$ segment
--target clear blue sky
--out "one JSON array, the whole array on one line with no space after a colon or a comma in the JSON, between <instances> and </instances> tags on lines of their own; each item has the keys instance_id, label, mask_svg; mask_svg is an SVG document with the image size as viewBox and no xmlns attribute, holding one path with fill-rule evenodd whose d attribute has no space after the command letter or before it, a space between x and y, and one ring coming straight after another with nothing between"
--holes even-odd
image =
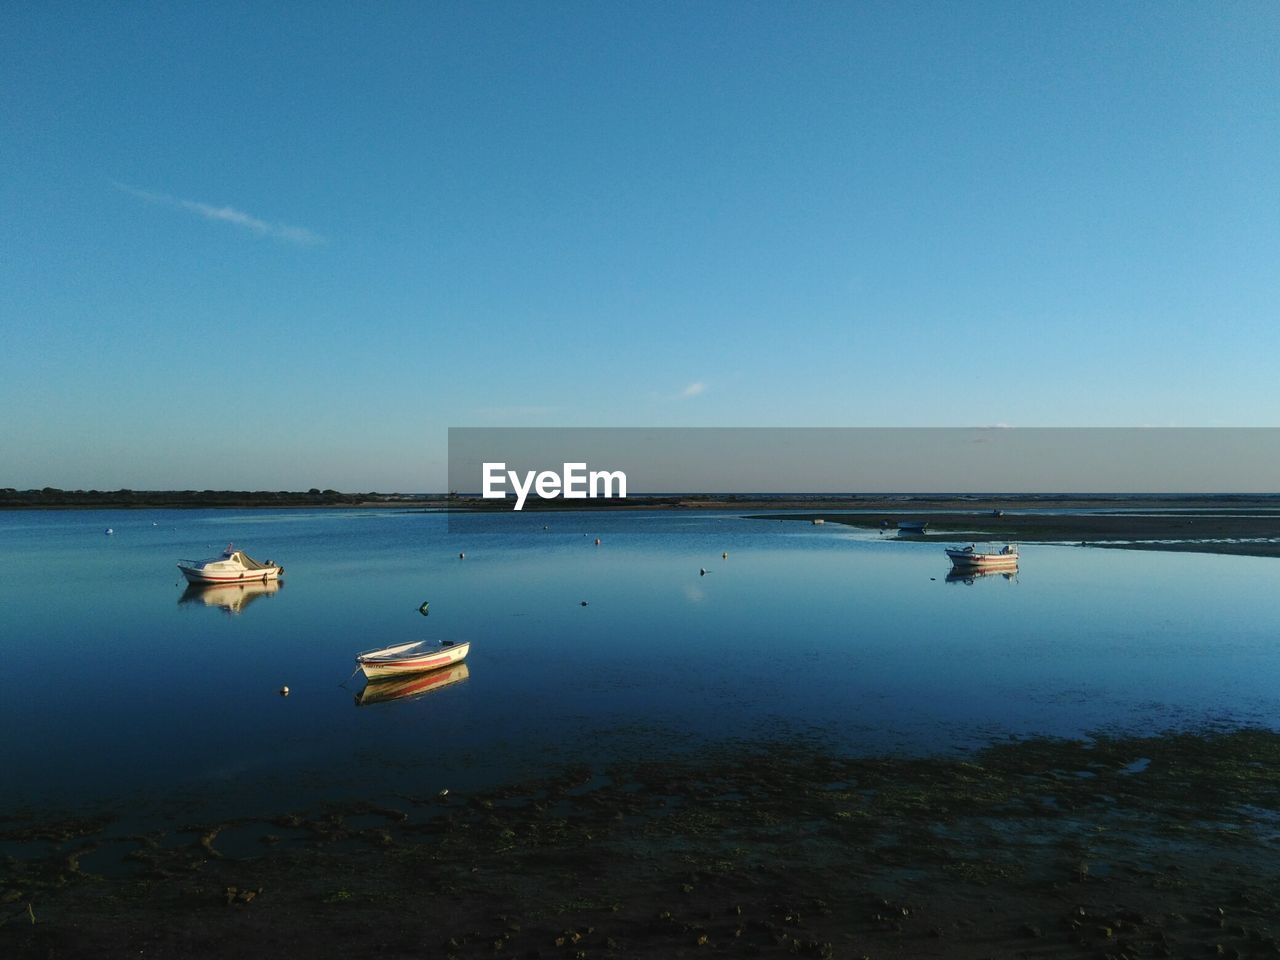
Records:
<instances>
[{"instance_id":1,"label":"clear blue sky","mask_svg":"<svg viewBox=\"0 0 1280 960\"><path fill-rule=\"evenodd\" d=\"M0 13L0 486L443 489L448 426L625 426L1280 425L1280 4L1260 3L123 3L6 3Z\"/></svg>"}]
</instances>

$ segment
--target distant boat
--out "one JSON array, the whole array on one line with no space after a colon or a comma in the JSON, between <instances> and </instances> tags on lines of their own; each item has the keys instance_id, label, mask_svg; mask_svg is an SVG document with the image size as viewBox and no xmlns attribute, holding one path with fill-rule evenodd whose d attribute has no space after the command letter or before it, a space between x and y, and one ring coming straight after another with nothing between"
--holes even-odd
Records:
<instances>
[{"instance_id":1,"label":"distant boat","mask_svg":"<svg viewBox=\"0 0 1280 960\"><path fill-rule=\"evenodd\" d=\"M978 551L973 544L963 548L949 548L944 550L955 568L963 570L991 570L1015 568L1019 563L1018 547L1010 544L1005 546L997 552Z\"/></svg>"},{"instance_id":2,"label":"distant boat","mask_svg":"<svg viewBox=\"0 0 1280 960\"><path fill-rule=\"evenodd\" d=\"M826 521L822 518L815 518L811 520L813 525L824 525Z\"/></svg>"},{"instance_id":3,"label":"distant boat","mask_svg":"<svg viewBox=\"0 0 1280 960\"><path fill-rule=\"evenodd\" d=\"M190 583L227 583L274 580L283 575L285 569L270 560L261 563L254 560L242 551L236 550L229 543L222 556L203 560L179 560L177 566Z\"/></svg>"},{"instance_id":4,"label":"distant boat","mask_svg":"<svg viewBox=\"0 0 1280 960\"><path fill-rule=\"evenodd\" d=\"M446 686L466 680L469 676L468 664L460 663L452 666L415 675L395 676L369 681L354 700L359 707L396 700L416 698Z\"/></svg>"},{"instance_id":5,"label":"distant boat","mask_svg":"<svg viewBox=\"0 0 1280 960\"><path fill-rule=\"evenodd\" d=\"M928 525L928 521L901 521L896 525L900 531L909 532L923 532Z\"/></svg>"},{"instance_id":6,"label":"distant boat","mask_svg":"<svg viewBox=\"0 0 1280 960\"><path fill-rule=\"evenodd\" d=\"M356 658L358 667L368 679L426 672L460 662L465 658L469 650L469 642L455 643L448 641L437 643L430 641L414 641L360 653Z\"/></svg>"}]
</instances>

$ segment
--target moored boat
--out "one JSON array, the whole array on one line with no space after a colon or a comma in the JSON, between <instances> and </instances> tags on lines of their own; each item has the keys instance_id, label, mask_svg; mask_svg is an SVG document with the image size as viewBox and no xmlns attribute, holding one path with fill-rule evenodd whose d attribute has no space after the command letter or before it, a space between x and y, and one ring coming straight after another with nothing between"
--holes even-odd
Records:
<instances>
[{"instance_id":1,"label":"moored boat","mask_svg":"<svg viewBox=\"0 0 1280 960\"><path fill-rule=\"evenodd\" d=\"M923 533L928 525L928 521L913 521L898 521L897 528L902 532L916 532Z\"/></svg>"},{"instance_id":2,"label":"moored boat","mask_svg":"<svg viewBox=\"0 0 1280 960\"><path fill-rule=\"evenodd\" d=\"M996 552L978 550L974 544L961 548L949 548L945 550L954 567L961 569L1004 569L1016 567L1019 559L1017 545L1008 544Z\"/></svg>"},{"instance_id":3,"label":"moored boat","mask_svg":"<svg viewBox=\"0 0 1280 960\"><path fill-rule=\"evenodd\" d=\"M465 658L469 650L469 642L458 643L447 641L436 643L429 641L413 641L405 643L363 652L356 656L358 667L368 679L405 674L422 673L460 662Z\"/></svg>"},{"instance_id":4,"label":"moored boat","mask_svg":"<svg viewBox=\"0 0 1280 960\"><path fill-rule=\"evenodd\" d=\"M221 556L203 560L179 560L177 566L185 578L192 583L232 583L250 581L273 581L284 574L284 568L269 560L262 562L255 561L242 551L234 549L233 544L229 544Z\"/></svg>"}]
</instances>

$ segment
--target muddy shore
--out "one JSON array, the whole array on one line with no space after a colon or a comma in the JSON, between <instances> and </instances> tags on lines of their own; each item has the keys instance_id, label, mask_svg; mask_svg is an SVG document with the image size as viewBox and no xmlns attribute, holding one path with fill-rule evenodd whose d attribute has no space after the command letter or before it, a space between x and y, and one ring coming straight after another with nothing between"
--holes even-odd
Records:
<instances>
[{"instance_id":1,"label":"muddy shore","mask_svg":"<svg viewBox=\"0 0 1280 960\"><path fill-rule=\"evenodd\" d=\"M872 957L1280 957L1280 734L1251 729L1153 737L1006 741L967 755L926 758L844 757L816 743L734 744L693 756L563 769L545 779L467 795L408 796L113 838L109 822L12 814L1 819L0 955L15 957L234 956L533 958L753 956Z\"/></svg>"},{"instance_id":2,"label":"muddy shore","mask_svg":"<svg viewBox=\"0 0 1280 960\"><path fill-rule=\"evenodd\" d=\"M874 515L811 511L784 516L756 515L748 518L811 522L815 518L830 523L884 531L886 536L925 541L1011 541L1025 543L1065 543L1117 549L1166 550L1256 556L1280 557L1280 515L1269 509L1246 506L1200 510L1155 508L1149 513L1087 513L1057 514L1022 512L994 516L992 512L961 512L935 507L904 511L900 508ZM898 521L928 521L925 534L910 534L897 531Z\"/></svg>"}]
</instances>

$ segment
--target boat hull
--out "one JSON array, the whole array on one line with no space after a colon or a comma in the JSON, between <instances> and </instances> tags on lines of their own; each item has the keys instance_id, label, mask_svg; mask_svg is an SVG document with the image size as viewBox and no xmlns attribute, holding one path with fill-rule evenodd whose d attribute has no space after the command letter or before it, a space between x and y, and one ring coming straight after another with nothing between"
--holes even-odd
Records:
<instances>
[{"instance_id":1,"label":"boat hull","mask_svg":"<svg viewBox=\"0 0 1280 960\"><path fill-rule=\"evenodd\" d=\"M966 570L987 570L1010 569L1017 567L1019 559L1017 553L1007 554L995 553L991 554L977 553L958 550L946 550L947 555L955 568Z\"/></svg>"},{"instance_id":2,"label":"boat hull","mask_svg":"<svg viewBox=\"0 0 1280 960\"><path fill-rule=\"evenodd\" d=\"M283 572L283 568L273 567L263 569L235 571L231 570L206 570L200 567L186 566L179 564L178 568L187 581L194 584L221 584L251 582L265 582L278 579Z\"/></svg>"},{"instance_id":3,"label":"boat hull","mask_svg":"<svg viewBox=\"0 0 1280 960\"><path fill-rule=\"evenodd\" d=\"M435 647L423 652L407 651L401 655L362 655L356 659L360 669L368 680L433 671L461 662L467 655L470 643L461 643L446 647Z\"/></svg>"}]
</instances>

